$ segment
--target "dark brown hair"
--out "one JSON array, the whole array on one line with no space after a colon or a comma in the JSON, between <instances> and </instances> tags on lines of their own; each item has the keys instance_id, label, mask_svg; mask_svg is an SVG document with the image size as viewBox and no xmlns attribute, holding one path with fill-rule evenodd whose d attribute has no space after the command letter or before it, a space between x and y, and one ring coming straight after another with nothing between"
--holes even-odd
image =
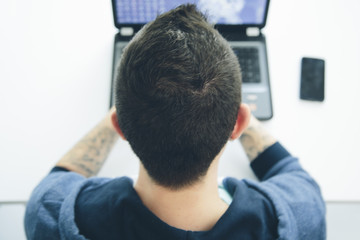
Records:
<instances>
[{"instance_id":1,"label":"dark brown hair","mask_svg":"<svg viewBox=\"0 0 360 240\"><path fill-rule=\"evenodd\" d=\"M173 189L178 189L192 184L205 175L212 161L228 141L235 124L241 98L241 79L240 68L236 57L225 39L207 21L205 16L197 10L195 5L183 5L157 17L154 21L146 25L133 39L124 51L120 64L118 78L116 84L116 105L120 128L152 179L158 184Z\"/></svg>"}]
</instances>

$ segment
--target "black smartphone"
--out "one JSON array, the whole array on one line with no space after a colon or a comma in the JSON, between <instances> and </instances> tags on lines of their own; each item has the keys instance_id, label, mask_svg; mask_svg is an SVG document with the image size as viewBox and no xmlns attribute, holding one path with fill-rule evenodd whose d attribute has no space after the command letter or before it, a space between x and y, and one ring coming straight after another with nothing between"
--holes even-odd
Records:
<instances>
[{"instance_id":1,"label":"black smartphone","mask_svg":"<svg viewBox=\"0 0 360 240\"><path fill-rule=\"evenodd\" d=\"M316 58L311 58L303 57L301 63L301 73L300 94L300 98L304 100L319 101L324 101L325 75L325 60Z\"/></svg>"}]
</instances>

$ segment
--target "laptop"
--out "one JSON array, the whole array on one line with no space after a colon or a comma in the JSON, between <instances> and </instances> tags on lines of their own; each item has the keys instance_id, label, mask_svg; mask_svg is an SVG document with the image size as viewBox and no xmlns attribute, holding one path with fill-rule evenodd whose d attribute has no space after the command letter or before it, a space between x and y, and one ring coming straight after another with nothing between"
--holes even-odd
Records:
<instances>
[{"instance_id":1,"label":"laptop","mask_svg":"<svg viewBox=\"0 0 360 240\"><path fill-rule=\"evenodd\" d=\"M254 116L261 120L267 120L272 118L273 114L269 76L265 36L260 31L265 27L270 0L174 0L170 1L162 0L112 0L114 18L115 26L120 30L115 36L114 44L113 67L110 102L111 107L114 102L114 97L113 88L117 73L117 67L123 50L136 32L139 31L144 24L155 19L157 15L167 11L185 3L194 3L202 12L207 13L210 22L215 24L215 28L227 39L238 58L242 73L242 101L250 106Z\"/></svg>"}]
</instances>

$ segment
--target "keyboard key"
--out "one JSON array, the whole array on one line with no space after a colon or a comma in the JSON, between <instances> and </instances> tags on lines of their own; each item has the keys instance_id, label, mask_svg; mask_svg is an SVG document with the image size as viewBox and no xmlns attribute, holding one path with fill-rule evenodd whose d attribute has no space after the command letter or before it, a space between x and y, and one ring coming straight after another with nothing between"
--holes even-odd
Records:
<instances>
[{"instance_id":1,"label":"keyboard key","mask_svg":"<svg viewBox=\"0 0 360 240\"><path fill-rule=\"evenodd\" d=\"M259 53L258 48L252 47L233 47L233 50L238 59L241 68L242 74L242 78L243 82L248 83L257 83L261 81L260 76L260 75Z\"/></svg>"}]
</instances>

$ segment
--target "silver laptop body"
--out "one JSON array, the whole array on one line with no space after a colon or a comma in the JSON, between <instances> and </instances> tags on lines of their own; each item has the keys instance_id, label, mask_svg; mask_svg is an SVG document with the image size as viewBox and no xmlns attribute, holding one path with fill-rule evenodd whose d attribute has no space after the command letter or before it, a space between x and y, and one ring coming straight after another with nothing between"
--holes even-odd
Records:
<instances>
[{"instance_id":1,"label":"silver laptop body","mask_svg":"<svg viewBox=\"0 0 360 240\"><path fill-rule=\"evenodd\" d=\"M115 36L114 45L112 83L110 101L110 106L112 106L114 101L113 87L116 79L116 71L123 49L128 43L136 32L140 30L143 25L156 18L157 15L167 11L181 4L188 3L195 3L201 11L205 12L218 30L228 41L238 57L242 73L243 84L242 87L242 101L249 105L255 117L261 120L267 120L272 118L273 114L269 76L265 36L260 31L265 27L270 0L195 0L191 1L181 0L174 0L170 1L162 0L112 0L114 18L114 22L119 31Z\"/></svg>"}]
</instances>

